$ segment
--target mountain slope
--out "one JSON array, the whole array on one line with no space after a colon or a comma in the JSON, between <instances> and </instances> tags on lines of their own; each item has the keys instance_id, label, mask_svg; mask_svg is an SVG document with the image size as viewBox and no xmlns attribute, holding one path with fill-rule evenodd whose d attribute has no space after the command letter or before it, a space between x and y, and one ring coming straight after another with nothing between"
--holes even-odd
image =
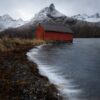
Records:
<instances>
[{"instance_id":1,"label":"mountain slope","mask_svg":"<svg viewBox=\"0 0 100 100\"><path fill-rule=\"evenodd\" d=\"M37 13L33 19L31 21L34 23L39 23L43 22L48 23L53 23L64 24L68 23L69 24L73 23L75 20L75 19L68 17L57 10L56 9L54 5L55 4L51 4L50 6L43 9L38 13Z\"/></svg>"},{"instance_id":2,"label":"mountain slope","mask_svg":"<svg viewBox=\"0 0 100 100\"><path fill-rule=\"evenodd\" d=\"M88 16L84 14L85 15L80 15L69 17L68 17L57 10L56 9L54 5L55 4L51 4L50 6L43 9L32 18L28 23L24 24L19 27L15 28L10 28L2 32L2 34L9 34L11 36L23 37L28 38L26 37L33 38L34 36L34 32L36 28L36 27L38 24L44 22L42 23L47 23L60 24L68 26L73 29L74 32L78 34L75 34L76 37L100 37L100 22L88 22L87 19L96 18L98 18L98 20L100 16L98 14L94 15ZM3 25L0 27L4 27ZM13 19L8 18L11 20Z\"/></svg>"},{"instance_id":3,"label":"mountain slope","mask_svg":"<svg viewBox=\"0 0 100 100\"><path fill-rule=\"evenodd\" d=\"M49 16L55 17L56 18L61 17L65 17L65 15L56 10L54 4L49 5L51 6L45 8L42 10L37 14L35 16L33 19L34 20L40 20L40 21L45 19L49 19Z\"/></svg>"},{"instance_id":4,"label":"mountain slope","mask_svg":"<svg viewBox=\"0 0 100 100\"><path fill-rule=\"evenodd\" d=\"M100 14L98 13L97 13L93 15L81 14L83 15L79 14L71 17L78 20L80 20L90 22L100 22Z\"/></svg>"},{"instance_id":5,"label":"mountain slope","mask_svg":"<svg viewBox=\"0 0 100 100\"><path fill-rule=\"evenodd\" d=\"M86 24L92 25L93 24L100 26L100 14L98 13L97 13L93 15L89 16L85 14L81 14L83 15L79 14L71 17L69 17L63 14L57 10L56 9L54 5L55 4L50 4L50 6L48 7L46 7L43 9L32 18L28 24L26 24L28 22L26 22L21 19L15 20L8 15L0 16L0 31L2 31L9 28L16 28L22 26L24 27L24 23L25 25L26 23L25 28L27 25L27 28L29 24L30 27L30 23L32 25L37 25L37 24L42 22L47 23L53 23L66 25L70 25L79 24L81 25L85 23Z\"/></svg>"},{"instance_id":6,"label":"mountain slope","mask_svg":"<svg viewBox=\"0 0 100 100\"><path fill-rule=\"evenodd\" d=\"M11 27L15 28L20 26L26 23L26 22L21 19L15 20L8 15L2 15L4 16L0 16L0 31L2 31L6 29Z\"/></svg>"}]
</instances>

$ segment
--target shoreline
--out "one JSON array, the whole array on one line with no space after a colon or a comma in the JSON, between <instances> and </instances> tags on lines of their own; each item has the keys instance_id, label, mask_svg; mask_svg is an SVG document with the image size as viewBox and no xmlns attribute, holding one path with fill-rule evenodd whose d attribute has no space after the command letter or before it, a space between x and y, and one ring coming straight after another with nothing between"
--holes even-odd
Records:
<instances>
[{"instance_id":1,"label":"shoreline","mask_svg":"<svg viewBox=\"0 0 100 100\"><path fill-rule=\"evenodd\" d=\"M47 77L40 75L37 64L34 63L28 60L26 54L31 48L35 48L35 46L22 46L22 49L16 51L16 50L11 52L7 52L1 53L0 60L0 99L5 100L10 100L8 99L15 100L62 100L62 98L59 94L59 92L54 84L51 84Z\"/></svg>"}]
</instances>

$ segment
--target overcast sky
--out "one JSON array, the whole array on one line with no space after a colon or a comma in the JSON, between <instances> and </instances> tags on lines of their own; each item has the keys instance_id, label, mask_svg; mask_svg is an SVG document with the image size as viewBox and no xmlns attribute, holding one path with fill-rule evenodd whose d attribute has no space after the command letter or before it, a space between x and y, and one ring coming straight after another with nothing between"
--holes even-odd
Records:
<instances>
[{"instance_id":1,"label":"overcast sky","mask_svg":"<svg viewBox=\"0 0 100 100\"><path fill-rule=\"evenodd\" d=\"M65 14L68 16L72 16L72 15L85 13L90 15L98 12L100 13L100 0L0 0L0 15L7 14L8 14L12 17L16 19L21 18L25 20L29 20L30 18L34 17L35 14L39 12L39 11L45 7L49 6L52 2L53 4L54 2L56 9Z\"/></svg>"}]
</instances>

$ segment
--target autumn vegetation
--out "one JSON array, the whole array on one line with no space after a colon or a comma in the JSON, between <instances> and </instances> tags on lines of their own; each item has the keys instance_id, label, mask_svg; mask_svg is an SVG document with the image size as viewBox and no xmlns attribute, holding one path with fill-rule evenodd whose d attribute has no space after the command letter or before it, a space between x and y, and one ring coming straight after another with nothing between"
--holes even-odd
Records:
<instances>
[{"instance_id":1,"label":"autumn vegetation","mask_svg":"<svg viewBox=\"0 0 100 100\"><path fill-rule=\"evenodd\" d=\"M45 41L41 40L31 39L17 38L1 37L3 38L0 38L0 50L1 52L5 52L8 51L6 52L11 51L15 51L19 50L24 49L25 46L26 48L35 46L45 43Z\"/></svg>"}]
</instances>

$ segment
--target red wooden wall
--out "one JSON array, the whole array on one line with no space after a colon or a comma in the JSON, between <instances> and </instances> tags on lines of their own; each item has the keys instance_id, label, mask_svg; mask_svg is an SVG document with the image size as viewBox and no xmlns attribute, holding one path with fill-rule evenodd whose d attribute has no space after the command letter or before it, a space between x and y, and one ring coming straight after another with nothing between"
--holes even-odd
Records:
<instances>
[{"instance_id":1,"label":"red wooden wall","mask_svg":"<svg viewBox=\"0 0 100 100\"><path fill-rule=\"evenodd\" d=\"M65 33L53 32L45 32L44 36L44 40L48 40L46 41L51 40L58 41L56 40L61 41L72 41L73 39L73 35L69 33Z\"/></svg>"},{"instance_id":2,"label":"red wooden wall","mask_svg":"<svg viewBox=\"0 0 100 100\"><path fill-rule=\"evenodd\" d=\"M44 35L44 31L45 32L43 27L39 25L36 29L35 35L37 39L41 39L44 40L43 35Z\"/></svg>"},{"instance_id":3,"label":"red wooden wall","mask_svg":"<svg viewBox=\"0 0 100 100\"><path fill-rule=\"evenodd\" d=\"M36 30L35 34L37 39L40 39L48 41L73 41L73 34L69 33L57 32L46 32L43 27L39 25Z\"/></svg>"}]
</instances>

